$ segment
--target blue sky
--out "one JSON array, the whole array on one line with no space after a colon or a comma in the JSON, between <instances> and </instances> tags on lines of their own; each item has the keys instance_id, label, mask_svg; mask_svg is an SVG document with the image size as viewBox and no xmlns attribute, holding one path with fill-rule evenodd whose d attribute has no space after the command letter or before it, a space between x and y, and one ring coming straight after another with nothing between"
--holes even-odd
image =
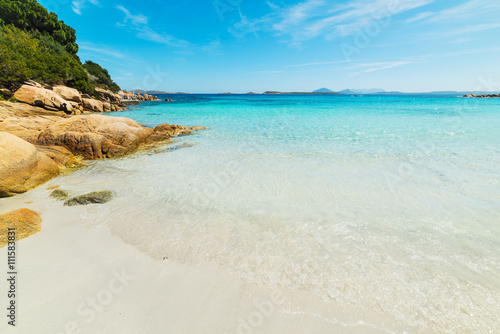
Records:
<instances>
[{"instance_id":1,"label":"blue sky","mask_svg":"<svg viewBox=\"0 0 500 334\"><path fill-rule=\"evenodd\" d=\"M343 0L337 1L315 0L292 1L228 0L182 0L170 1L154 0L132 1L78 0L44 0L39 2L76 30L81 60L92 60L107 68L117 83L124 89L183 91L196 93L241 92L274 90L287 91L310 91L323 87L338 90L349 88L379 88L409 92L441 90L500 90L500 0Z\"/></svg>"}]
</instances>

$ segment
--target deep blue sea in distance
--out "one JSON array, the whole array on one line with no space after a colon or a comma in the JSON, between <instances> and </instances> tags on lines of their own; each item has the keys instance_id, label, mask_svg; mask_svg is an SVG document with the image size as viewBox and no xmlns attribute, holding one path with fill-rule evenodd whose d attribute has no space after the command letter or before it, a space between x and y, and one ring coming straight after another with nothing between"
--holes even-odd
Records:
<instances>
[{"instance_id":1,"label":"deep blue sea in distance","mask_svg":"<svg viewBox=\"0 0 500 334\"><path fill-rule=\"evenodd\" d=\"M172 144L128 157L100 162L71 176L93 178L95 183L111 184L120 196L104 218L115 234L156 258L167 258L186 264L217 263L249 283L309 292L328 302L347 307L358 306L427 332L453 333L462 332L481 333L498 332L500 303L500 99L472 99L453 96L416 96L253 95L159 95L161 99L172 98L174 102L145 102L109 116L128 117L150 127L163 123L210 127L193 135L176 138Z\"/></svg>"}]
</instances>

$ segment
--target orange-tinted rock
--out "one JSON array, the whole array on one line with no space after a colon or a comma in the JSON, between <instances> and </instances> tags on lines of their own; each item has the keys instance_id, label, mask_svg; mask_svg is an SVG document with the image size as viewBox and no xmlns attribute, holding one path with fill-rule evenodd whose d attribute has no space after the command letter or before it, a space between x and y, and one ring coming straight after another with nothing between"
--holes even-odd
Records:
<instances>
[{"instance_id":1,"label":"orange-tinted rock","mask_svg":"<svg viewBox=\"0 0 500 334\"><path fill-rule=\"evenodd\" d=\"M64 86L54 86L52 89L55 93L62 97L65 100L80 103L82 102L81 96L78 90Z\"/></svg>"},{"instance_id":2,"label":"orange-tinted rock","mask_svg":"<svg viewBox=\"0 0 500 334\"><path fill-rule=\"evenodd\" d=\"M68 107L66 106L71 104L66 101L60 96L51 90L30 85L23 85L14 93L14 97L19 101L25 103L35 106L42 107L46 109L56 111L63 110L67 111Z\"/></svg>"},{"instance_id":3,"label":"orange-tinted rock","mask_svg":"<svg viewBox=\"0 0 500 334\"><path fill-rule=\"evenodd\" d=\"M4 247L10 242L21 240L40 231L41 231L41 224L42 220L40 215L36 212L25 208L23 208L0 215L0 248ZM9 232L16 232L13 234L9 234ZM11 238L9 241L9 235Z\"/></svg>"},{"instance_id":4,"label":"orange-tinted rock","mask_svg":"<svg viewBox=\"0 0 500 334\"><path fill-rule=\"evenodd\" d=\"M35 146L15 136L8 133L0 132L0 197L6 197L25 192L46 182L59 174L59 167L54 161L36 149Z\"/></svg>"}]
</instances>

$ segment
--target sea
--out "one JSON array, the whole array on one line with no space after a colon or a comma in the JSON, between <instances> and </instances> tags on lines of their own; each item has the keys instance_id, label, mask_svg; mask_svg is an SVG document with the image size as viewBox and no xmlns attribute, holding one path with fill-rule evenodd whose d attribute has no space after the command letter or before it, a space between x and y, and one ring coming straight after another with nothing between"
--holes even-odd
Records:
<instances>
[{"instance_id":1,"label":"sea","mask_svg":"<svg viewBox=\"0 0 500 334\"><path fill-rule=\"evenodd\" d=\"M131 118L150 128L162 123L209 127L192 135L175 138L171 144L118 159L101 161L65 177L65 184L74 188L110 188L117 194L113 204L82 218L88 224L107 224L114 234L155 258L190 264L215 263L250 284L308 292L327 302L346 307L359 306L426 333L500 333L500 99L473 99L454 96L415 96L267 95L194 95L159 95L161 99L172 98L174 102L145 102L109 116Z\"/></svg>"}]
</instances>

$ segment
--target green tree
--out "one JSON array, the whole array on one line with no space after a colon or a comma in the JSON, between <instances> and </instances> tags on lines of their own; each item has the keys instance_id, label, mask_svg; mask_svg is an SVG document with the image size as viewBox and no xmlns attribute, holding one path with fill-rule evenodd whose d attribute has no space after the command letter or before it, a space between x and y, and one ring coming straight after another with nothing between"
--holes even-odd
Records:
<instances>
[{"instance_id":1,"label":"green tree","mask_svg":"<svg viewBox=\"0 0 500 334\"><path fill-rule=\"evenodd\" d=\"M49 12L35 0L0 0L0 85L11 86L17 83L21 83L29 79L51 84L65 84L86 93L93 94L94 90L91 84L99 85L116 92L121 88L114 82L107 71L97 64L89 61L82 65L77 54L79 48L76 42L76 34L75 30L61 21L55 13Z\"/></svg>"},{"instance_id":2,"label":"green tree","mask_svg":"<svg viewBox=\"0 0 500 334\"><path fill-rule=\"evenodd\" d=\"M85 92L91 92L92 88L90 85L88 76L82 65L59 44L51 36L42 36L38 39L33 37L28 33L18 28L9 25L0 28L0 84L7 86L17 83L21 83L29 79L50 84L65 84Z\"/></svg>"},{"instance_id":3,"label":"green tree","mask_svg":"<svg viewBox=\"0 0 500 334\"><path fill-rule=\"evenodd\" d=\"M119 92L120 88L111 78L107 70L103 68L98 64L91 61L87 61L82 65L88 73L90 77L90 82L94 84L102 86L105 88L109 89L114 92Z\"/></svg>"},{"instance_id":4,"label":"green tree","mask_svg":"<svg viewBox=\"0 0 500 334\"><path fill-rule=\"evenodd\" d=\"M57 15L51 12L49 13L44 7L34 0L19 0L15 1L9 0L0 0L0 25L12 25L28 32L37 32L42 35L46 35L51 36L71 54L76 54L78 50L78 46L76 43L76 34L75 30L58 19Z\"/></svg>"}]
</instances>

